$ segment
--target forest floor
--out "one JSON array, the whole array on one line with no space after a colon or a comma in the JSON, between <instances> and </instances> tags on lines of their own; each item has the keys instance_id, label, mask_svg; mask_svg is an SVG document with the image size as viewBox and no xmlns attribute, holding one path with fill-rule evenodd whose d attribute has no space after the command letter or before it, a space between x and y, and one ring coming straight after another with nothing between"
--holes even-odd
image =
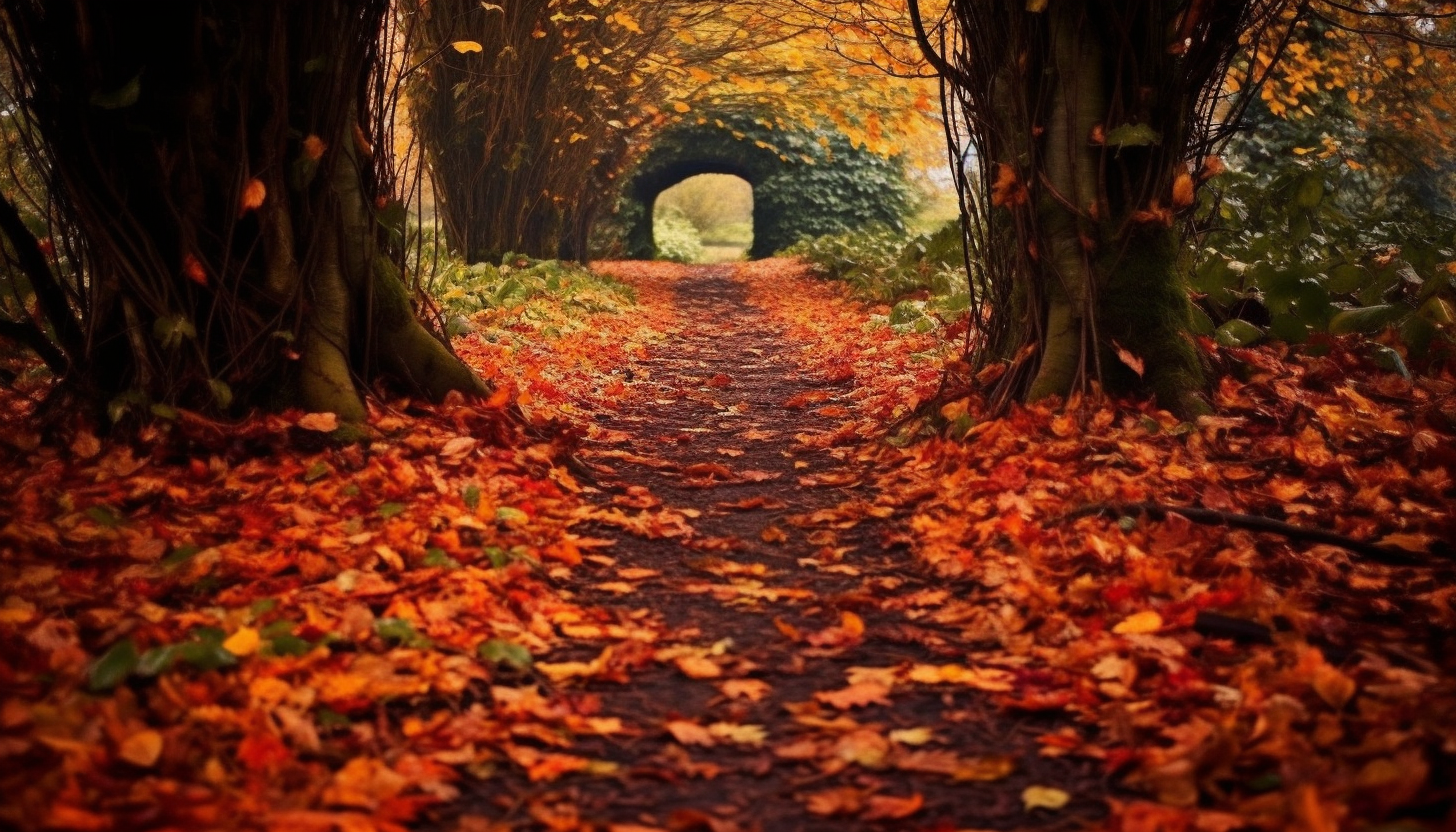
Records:
<instances>
[{"instance_id":1,"label":"forest floor","mask_svg":"<svg viewBox=\"0 0 1456 832\"><path fill-rule=\"evenodd\" d=\"M642 263L597 264L636 290L638 305L565 323L485 318L456 348L498 385L489 403L387 401L361 430L319 414L281 414L223 426L183 412L122 443L78 427L55 446L20 422L31 404L14 398L0 453L0 704L0 825L22 829L525 830L821 830L1100 829L1143 832L1456 828L1456 441L1456 381L1448 374L1409 380L1371 368L1346 341L1314 357L1273 348L1210 351L1226 375L1214 394L1219 415L1187 424L1148 405L1089 399L977 421L975 397L941 385L956 350L930 334L899 333L790 260L692 267ZM900 441L887 430L939 394L930 417L965 436ZM1380 545L1354 551L1338 542L1236 527L1249 514ZM1130 507L1142 503L1198 507L1215 523Z\"/></svg>"}]
</instances>

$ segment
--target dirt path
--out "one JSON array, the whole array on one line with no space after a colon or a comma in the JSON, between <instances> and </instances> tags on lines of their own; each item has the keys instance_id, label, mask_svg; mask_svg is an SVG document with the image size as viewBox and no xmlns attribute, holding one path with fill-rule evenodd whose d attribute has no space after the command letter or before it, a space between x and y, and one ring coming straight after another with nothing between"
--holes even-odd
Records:
<instances>
[{"instance_id":1,"label":"dirt path","mask_svg":"<svg viewBox=\"0 0 1456 832\"><path fill-rule=\"evenodd\" d=\"M786 357L794 351L764 312L749 305L732 266L702 267L678 284L674 295L684 329L629 370L654 392L605 426L609 442L589 443L580 456L594 473L596 502L643 516L685 516L691 529L658 528L636 536L605 525L587 530L618 542L572 573L576 601L616 609L619 623L660 625L668 634L619 681L567 680L554 687L596 718L621 718L621 731L574 741L546 738L541 747L611 763L602 776L576 775L534 784L516 767L505 767L460 801L468 824L505 821L507 828L564 828L577 820L612 829L808 830L1069 827L1085 825L1100 813L1107 786L1087 762L1039 756L1037 738L1069 726L1034 716L1007 717L990 698L1008 688L1006 671L976 665L974 634L944 602L976 588L943 585L913 567L893 512L864 482L866 447L823 447L822 437L840 421L852 388L814 378ZM1022 794L1034 786L1056 787L1075 796L1061 811L1027 810ZM601 656L599 638L537 658L553 667Z\"/></svg>"}]
</instances>

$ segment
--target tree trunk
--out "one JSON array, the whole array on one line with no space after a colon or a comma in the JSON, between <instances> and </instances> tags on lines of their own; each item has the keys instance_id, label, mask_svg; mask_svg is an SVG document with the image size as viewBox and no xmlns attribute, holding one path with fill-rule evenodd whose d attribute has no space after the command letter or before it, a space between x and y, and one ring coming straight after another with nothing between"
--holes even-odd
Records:
<instances>
[{"instance_id":1,"label":"tree trunk","mask_svg":"<svg viewBox=\"0 0 1456 832\"><path fill-rule=\"evenodd\" d=\"M0 0L11 34L4 44L18 68L30 120L49 158L50 183L81 246L85 279L72 288L84 297L85 355L71 357L79 373L107 366L106 376L91 379L102 398L228 409L264 403L333 412L350 421L367 416L359 384L380 375L437 398L452 390L481 394L485 385L416 320L395 263L397 241L379 225L375 208L391 199L391 170L369 145L388 146L389 136L366 136L364 116L380 106L381 38L387 0L170 4L161 15L141 0Z\"/></svg>"}]
</instances>

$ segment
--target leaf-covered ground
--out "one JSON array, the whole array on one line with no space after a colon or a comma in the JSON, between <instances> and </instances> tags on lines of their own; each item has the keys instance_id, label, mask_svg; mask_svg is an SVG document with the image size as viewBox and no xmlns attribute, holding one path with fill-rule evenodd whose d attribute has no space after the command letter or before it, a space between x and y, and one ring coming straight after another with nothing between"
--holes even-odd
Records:
<instances>
[{"instance_id":1,"label":"leaf-covered ground","mask_svg":"<svg viewBox=\"0 0 1456 832\"><path fill-rule=\"evenodd\" d=\"M787 260L725 266L600 263L636 292L577 297L574 313L545 304L486 310L456 347L499 386L490 403L388 401L361 431L317 414L282 414L221 426L184 413L123 444L71 426L63 444L44 443L23 421L31 403L10 393L0 444L0 826L29 830L238 829L648 830L987 829L1232 830L1446 829L1456 825L1456 519L1456 379L1400 377L1370 369L1345 342L1314 358L1264 349L1219 352L1218 415L1187 424L1147 406L1091 400L976 422L976 401L947 399L941 371L949 350L931 334L902 334ZM1266 517L1384 545L1374 553L1130 508L1147 502ZM888 444L885 430L939 393L929 419L967 437Z\"/></svg>"}]
</instances>

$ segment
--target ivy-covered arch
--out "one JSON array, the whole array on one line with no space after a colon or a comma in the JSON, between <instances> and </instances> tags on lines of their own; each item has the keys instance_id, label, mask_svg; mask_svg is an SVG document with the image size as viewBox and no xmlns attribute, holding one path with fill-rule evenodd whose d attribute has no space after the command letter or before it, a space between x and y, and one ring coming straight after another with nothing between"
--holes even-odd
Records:
<instances>
[{"instance_id":1,"label":"ivy-covered arch","mask_svg":"<svg viewBox=\"0 0 1456 832\"><path fill-rule=\"evenodd\" d=\"M623 181L616 221L627 257L651 260L656 254L653 239L653 207L661 192L692 176L708 173L732 174L746 180L753 188L753 243L748 255L754 258L767 257L803 238L852 230L875 221L902 230L912 194L899 162L853 146L846 136L834 130L773 129L762 119L739 113L722 113L666 130Z\"/></svg>"}]
</instances>

